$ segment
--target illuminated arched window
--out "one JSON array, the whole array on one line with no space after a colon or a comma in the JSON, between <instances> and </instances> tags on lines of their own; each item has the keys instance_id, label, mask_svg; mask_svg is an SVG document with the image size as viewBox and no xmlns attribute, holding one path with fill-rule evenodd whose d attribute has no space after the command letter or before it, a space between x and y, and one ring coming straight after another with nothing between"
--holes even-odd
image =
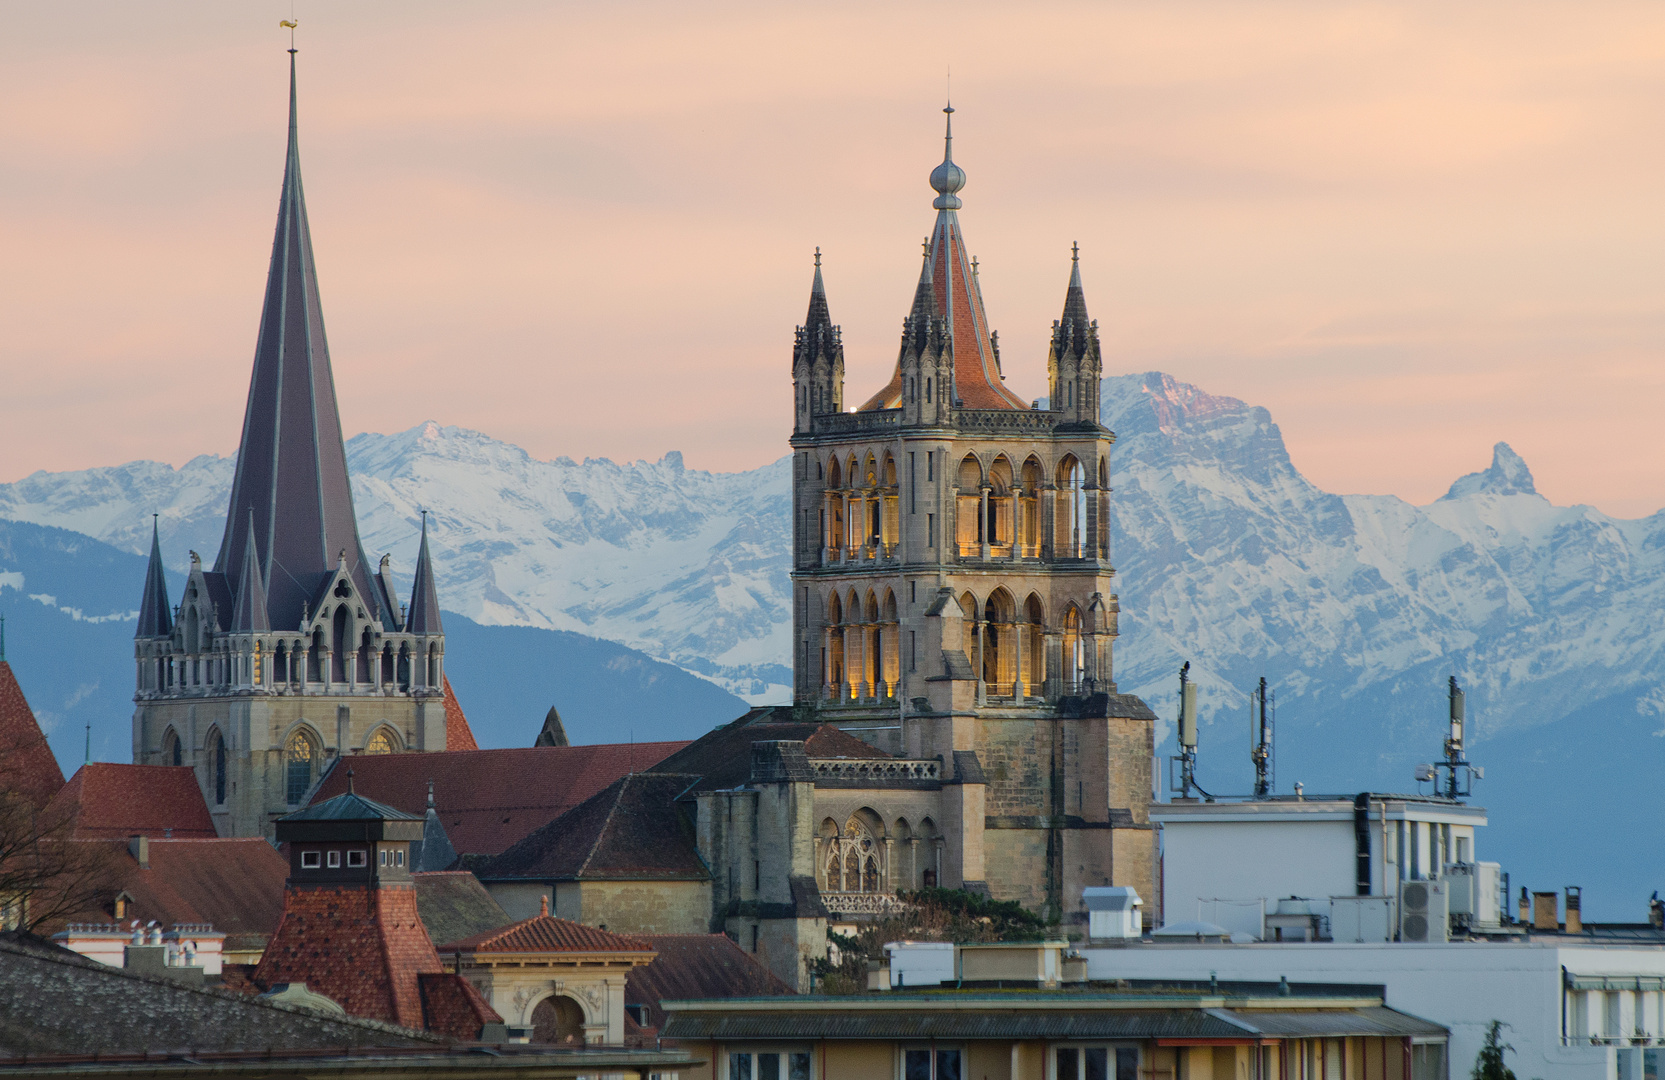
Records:
<instances>
[{"instance_id":1,"label":"illuminated arched window","mask_svg":"<svg viewBox=\"0 0 1665 1080\"><path fill-rule=\"evenodd\" d=\"M390 731L385 727L377 730L365 746L365 753L372 755L392 754L397 752L398 748Z\"/></svg>"},{"instance_id":2,"label":"illuminated arched window","mask_svg":"<svg viewBox=\"0 0 1665 1080\"><path fill-rule=\"evenodd\" d=\"M290 738L286 746L286 801L291 805L298 804L305 796L312 784L315 761L318 755L314 743L305 731L297 731Z\"/></svg>"}]
</instances>

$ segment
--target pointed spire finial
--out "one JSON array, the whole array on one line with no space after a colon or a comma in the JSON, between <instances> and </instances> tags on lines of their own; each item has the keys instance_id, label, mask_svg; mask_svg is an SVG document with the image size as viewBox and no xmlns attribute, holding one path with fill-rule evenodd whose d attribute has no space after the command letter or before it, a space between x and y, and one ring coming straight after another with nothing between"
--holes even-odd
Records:
<instances>
[{"instance_id":1,"label":"pointed spire finial","mask_svg":"<svg viewBox=\"0 0 1665 1080\"><path fill-rule=\"evenodd\" d=\"M428 784L427 802L426 804L428 810L435 810L434 783L433 779L429 779Z\"/></svg>"},{"instance_id":2,"label":"pointed spire finial","mask_svg":"<svg viewBox=\"0 0 1665 1080\"><path fill-rule=\"evenodd\" d=\"M347 794L354 794L354 770L349 768L347 772Z\"/></svg>"},{"instance_id":3,"label":"pointed spire finial","mask_svg":"<svg viewBox=\"0 0 1665 1080\"><path fill-rule=\"evenodd\" d=\"M814 253L814 263L816 268L821 267L821 252L819 247L817 246Z\"/></svg>"},{"instance_id":4,"label":"pointed spire finial","mask_svg":"<svg viewBox=\"0 0 1665 1080\"><path fill-rule=\"evenodd\" d=\"M547 893L540 895L540 917L548 918L550 914L549 907L549 899Z\"/></svg>"},{"instance_id":5,"label":"pointed spire finial","mask_svg":"<svg viewBox=\"0 0 1665 1080\"><path fill-rule=\"evenodd\" d=\"M1072 242L1072 262L1079 263L1079 246L1078 242Z\"/></svg>"}]
</instances>

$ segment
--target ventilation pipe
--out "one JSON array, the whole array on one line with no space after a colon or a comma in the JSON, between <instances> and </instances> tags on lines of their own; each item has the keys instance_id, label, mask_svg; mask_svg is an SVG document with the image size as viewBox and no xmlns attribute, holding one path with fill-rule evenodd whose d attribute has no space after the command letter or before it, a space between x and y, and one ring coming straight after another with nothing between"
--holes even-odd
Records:
<instances>
[{"instance_id":1,"label":"ventilation pipe","mask_svg":"<svg viewBox=\"0 0 1665 1080\"><path fill-rule=\"evenodd\" d=\"M1370 793L1364 792L1355 796L1354 807L1355 859L1356 863L1355 878L1356 896L1371 896L1372 875L1371 842L1369 813Z\"/></svg>"}]
</instances>

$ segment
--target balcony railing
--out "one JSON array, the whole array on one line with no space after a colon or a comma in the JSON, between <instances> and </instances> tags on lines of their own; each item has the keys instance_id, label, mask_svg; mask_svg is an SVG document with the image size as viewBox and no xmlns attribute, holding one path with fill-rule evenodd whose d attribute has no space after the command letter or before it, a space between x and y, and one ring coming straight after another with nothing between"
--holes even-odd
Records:
<instances>
[{"instance_id":1,"label":"balcony railing","mask_svg":"<svg viewBox=\"0 0 1665 1080\"><path fill-rule=\"evenodd\" d=\"M939 781L941 777L941 762L937 759L812 759L808 762L818 780L861 781L881 786L887 782L904 781Z\"/></svg>"},{"instance_id":2,"label":"balcony railing","mask_svg":"<svg viewBox=\"0 0 1665 1080\"><path fill-rule=\"evenodd\" d=\"M824 892L821 897L830 914L837 916L890 915L906 910L907 905L892 894L873 892Z\"/></svg>"}]
</instances>

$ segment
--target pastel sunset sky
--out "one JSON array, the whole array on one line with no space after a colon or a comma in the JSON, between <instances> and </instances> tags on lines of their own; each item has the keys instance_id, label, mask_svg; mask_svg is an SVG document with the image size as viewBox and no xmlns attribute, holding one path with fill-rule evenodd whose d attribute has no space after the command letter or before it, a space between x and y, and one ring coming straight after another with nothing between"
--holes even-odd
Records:
<instances>
[{"instance_id":1,"label":"pastel sunset sky","mask_svg":"<svg viewBox=\"0 0 1665 1080\"><path fill-rule=\"evenodd\" d=\"M655 458L680 449L691 468L759 466L787 452L792 327L804 317L814 247L821 246L833 316L845 329L849 399L860 401L888 375L932 214L926 176L940 157L945 74L951 66L957 160L970 175L961 216L1013 388L1026 398L1044 394L1045 337L1060 308L1074 240L1111 372L1156 370L1271 409L1301 471L1327 490L1434 499L1505 439L1528 460L1546 496L1634 517L1665 507L1665 127L1665 7L1655 3L842 3L835 4L298 2L302 162L345 430L399 431L431 418L516 442L539 457ZM0 61L0 477L235 449L282 174L289 2L55 2L8 5Z\"/></svg>"}]
</instances>

